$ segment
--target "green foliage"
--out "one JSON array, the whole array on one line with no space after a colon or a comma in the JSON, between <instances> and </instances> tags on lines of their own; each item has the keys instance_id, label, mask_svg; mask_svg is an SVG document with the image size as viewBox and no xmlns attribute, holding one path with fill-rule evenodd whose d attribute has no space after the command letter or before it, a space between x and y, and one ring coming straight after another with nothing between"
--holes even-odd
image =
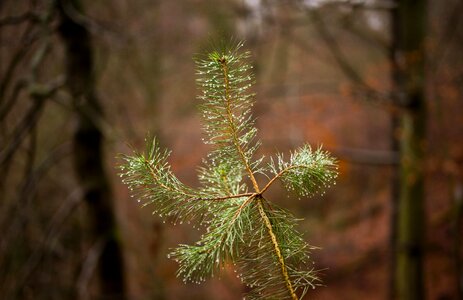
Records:
<instances>
[{"instance_id":1,"label":"green foliage","mask_svg":"<svg viewBox=\"0 0 463 300\"><path fill-rule=\"evenodd\" d=\"M313 152L309 145L305 145L290 155L289 163L284 161L284 156L281 154L277 156L277 163L272 158L270 165L272 172L276 175L280 174L280 178L287 189L296 191L300 196L310 196L329 187L329 185L337 175L336 168L333 160L328 153L319 149Z\"/></svg>"},{"instance_id":2,"label":"green foliage","mask_svg":"<svg viewBox=\"0 0 463 300\"><path fill-rule=\"evenodd\" d=\"M120 166L121 176L124 176L123 182L128 185L133 192L132 196L137 197L139 202L143 199L143 205L153 204L154 212L158 214L162 217L169 217L180 220L191 217L193 218L202 214L204 210L202 203L190 200L201 198L201 194L181 183L172 172L167 160L171 152L161 150L155 139L151 140L153 141L148 142L145 153L132 156L122 155L122 159L126 162Z\"/></svg>"},{"instance_id":3,"label":"green foliage","mask_svg":"<svg viewBox=\"0 0 463 300\"><path fill-rule=\"evenodd\" d=\"M215 164L220 165L225 164L233 169L244 170L248 168L254 173L261 171L259 167L261 160L251 160L259 145L255 140L257 132L251 112L254 100L254 95L248 91L253 82L253 77L250 72L251 66L245 62L250 55L249 51L240 54L239 50L242 46L241 42L233 49L224 49L220 52L214 51L204 58L197 59L197 73L199 77L196 82L203 93L197 97L202 103L200 108L204 126L204 130L208 138L205 142L216 146L215 150L209 157Z\"/></svg>"},{"instance_id":4,"label":"green foliage","mask_svg":"<svg viewBox=\"0 0 463 300\"><path fill-rule=\"evenodd\" d=\"M183 277L184 281L200 282L219 274L225 268L232 266L244 284L251 288L246 299L299 299L319 282L314 271L308 253L312 249L297 230L297 219L287 211L272 204L263 195L277 179L281 180L286 188L304 196L311 195L329 186L337 175L335 161L329 154L319 149L313 152L308 144L291 153L289 161L285 161L283 155L279 155L267 165L262 163L263 158L254 159L259 143L255 139L257 132L251 112L254 96L249 90L253 82L250 65L246 63L249 53L239 51L243 44L239 43L234 47L223 48L197 60L198 84L202 91L200 98L204 129L207 136L206 143L214 145L214 149L204 161L199 171L200 188L194 189L183 184L173 174L167 160L170 152L162 150L154 139L148 140L146 152L123 156L124 163L120 166L122 179L144 205L152 204L156 214L175 223L194 219L206 229L196 245L181 245L169 255L179 263L178 275ZM259 187L255 177L255 173L274 174L263 188ZM249 180L252 185L252 192L248 187Z\"/></svg>"}]
</instances>

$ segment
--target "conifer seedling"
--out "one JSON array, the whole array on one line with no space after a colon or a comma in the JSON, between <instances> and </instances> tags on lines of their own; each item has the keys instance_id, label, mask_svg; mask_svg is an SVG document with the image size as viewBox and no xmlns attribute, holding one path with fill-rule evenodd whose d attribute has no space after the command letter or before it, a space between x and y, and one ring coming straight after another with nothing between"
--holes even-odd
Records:
<instances>
[{"instance_id":1,"label":"conifer seedling","mask_svg":"<svg viewBox=\"0 0 463 300\"><path fill-rule=\"evenodd\" d=\"M312 249L296 228L298 220L291 213L268 200L265 192L277 181L281 181L284 187L302 196L310 196L327 188L334 180L337 175L336 161L327 152L304 145L290 154L287 160L281 153L265 162L263 157L255 158L260 143L256 139L257 130L251 112L255 95L249 91L253 83L252 67L246 62L251 53L241 50L243 43L222 47L196 60L198 78L197 83L202 93L198 96L206 136L205 142L213 148L199 169L200 188L193 188L184 184L174 175L168 162L170 152L161 149L156 139L149 139L144 153L135 152L131 155L123 155L120 168L123 181L144 206L149 204L159 216L175 223L194 222L205 230L196 245L180 245L169 254L179 265L178 274L183 280L198 283L218 274L226 268L233 268L237 275L248 288L245 299L302 299L308 290L320 284L308 253ZM269 179L266 184L259 185L256 174L264 174Z\"/></svg>"}]
</instances>

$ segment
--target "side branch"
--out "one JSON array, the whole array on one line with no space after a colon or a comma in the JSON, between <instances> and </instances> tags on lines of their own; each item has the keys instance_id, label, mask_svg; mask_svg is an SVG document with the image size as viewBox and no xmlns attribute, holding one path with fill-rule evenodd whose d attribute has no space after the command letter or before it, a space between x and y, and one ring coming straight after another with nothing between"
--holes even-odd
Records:
<instances>
[{"instance_id":1,"label":"side branch","mask_svg":"<svg viewBox=\"0 0 463 300\"><path fill-rule=\"evenodd\" d=\"M152 178L155 182L157 184L164 189L173 192L178 192L182 194L187 197L188 197L187 201L219 201L238 198L257 196L257 193L244 193L238 194L219 197L214 197L208 198L198 197L192 194L188 193L183 190L177 189L175 189L161 182L161 181L157 175L155 170L149 161L145 158L144 161L145 165L148 167L150 174Z\"/></svg>"},{"instance_id":2,"label":"side branch","mask_svg":"<svg viewBox=\"0 0 463 300\"><path fill-rule=\"evenodd\" d=\"M232 199L236 198L249 197L259 195L256 193L244 193L240 194L232 195L227 196L211 198L204 198L200 197L188 199L191 200L199 200L212 201L216 201Z\"/></svg>"},{"instance_id":3,"label":"side branch","mask_svg":"<svg viewBox=\"0 0 463 300\"><path fill-rule=\"evenodd\" d=\"M153 167L149 161L144 158L144 161L148 168L153 179L156 183L157 184L164 189L173 192L178 192L192 199L194 198L194 195L185 192L185 191L177 189L175 189L166 185L160 181L159 176L157 176Z\"/></svg>"},{"instance_id":4,"label":"side branch","mask_svg":"<svg viewBox=\"0 0 463 300\"><path fill-rule=\"evenodd\" d=\"M263 194L274 182L276 180L281 177L284 173L292 169L299 168L309 168L312 166L308 165L295 165L286 168L282 170L270 180L267 184L260 192L260 194Z\"/></svg>"}]
</instances>

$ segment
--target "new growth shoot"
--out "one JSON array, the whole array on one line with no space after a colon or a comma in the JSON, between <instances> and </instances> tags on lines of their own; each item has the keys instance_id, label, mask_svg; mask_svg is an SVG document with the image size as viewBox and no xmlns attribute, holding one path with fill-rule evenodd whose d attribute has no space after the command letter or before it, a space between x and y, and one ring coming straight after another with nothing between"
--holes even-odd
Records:
<instances>
[{"instance_id":1,"label":"new growth shoot","mask_svg":"<svg viewBox=\"0 0 463 300\"><path fill-rule=\"evenodd\" d=\"M168 255L179 263L178 273L184 280L198 283L218 274L228 265L232 265L242 282L250 288L245 299L302 299L309 288L314 288L319 282L308 253L312 249L297 230L297 219L289 212L270 202L266 196L267 190L277 181L281 181L284 187L302 196L310 196L327 188L337 176L336 161L327 152L304 145L290 154L288 159L279 153L266 164L263 157L255 158L260 144L256 139L257 130L251 112L255 96L249 90L253 83L252 67L247 63L250 53L241 51L243 44L239 43L232 47L224 47L196 60L198 78L197 83L202 92L198 97L201 103L200 107L207 144L213 145L213 150L204 160L199 172L200 188L192 188L180 182L171 170L168 160L170 152L161 149L155 139L148 140L145 152L122 156L124 162L120 167L123 181L145 205L150 205L160 217L174 222L195 221L205 228L205 232L195 245L180 245ZM261 187L255 178L258 173L266 175L270 180Z\"/></svg>"}]
</instances>

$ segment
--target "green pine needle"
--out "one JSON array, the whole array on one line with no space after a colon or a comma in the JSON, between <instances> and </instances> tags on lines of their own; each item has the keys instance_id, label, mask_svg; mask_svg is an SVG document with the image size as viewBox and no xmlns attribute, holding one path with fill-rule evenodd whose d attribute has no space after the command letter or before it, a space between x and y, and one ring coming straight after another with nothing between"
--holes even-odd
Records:
<instances>
[{"instance_id":1,"label":"green pine needle","mask_svg":"<svg viewBox=\"0 0 463 300\"><path fill-rule=\"evenodd\" d=\"M179 265L178 274L184 280L198 283L220 274L223 269L232 266L243 283L250 288L247 299L301 299L310 288L314 288L319 282L308 254L312 248L297 230L297 219L287 211L272 204L263 195L275 181L280 180L288 190L292 190L301 196L310 196L318 192L322 192L333 183L337 175L336 161L326 152L318 148L315 152L307 144L292 153L287 162L281 153L266 166L262 162L264 157L254 158L260 144L256 139L257 132L251 112L254 101L254 94L248 91L254 82L250 64L245 63L250 56L249 52L241 52L242 42L234 46L215 51L197 60L198 85L202 92L198 97L201 102L200 107L207 144L213 145L214 149L203 162L198 175L202 187L196 189L186 186L175 177L168 162L169 152L161 149L155 139L148 140L145 153L136 152L132 155L122 155L121 176L136 198L145 205L151 205L160 217L176 222L195 220L206 229L196 245L181 245L169 254ZM259 186L255 177L257 173L273 176L263 188ZM250 188L246 177L252 182Z\"/></svg>"}]
</instances>

